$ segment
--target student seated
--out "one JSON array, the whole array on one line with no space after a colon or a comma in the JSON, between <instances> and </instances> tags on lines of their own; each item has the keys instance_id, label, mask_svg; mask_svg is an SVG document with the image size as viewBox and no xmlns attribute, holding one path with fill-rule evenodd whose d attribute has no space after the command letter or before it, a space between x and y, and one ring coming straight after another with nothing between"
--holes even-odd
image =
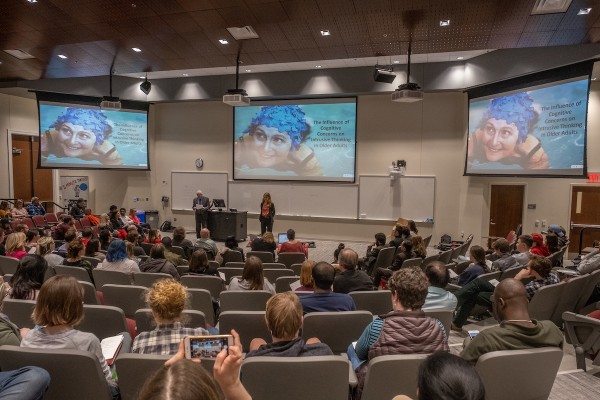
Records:
<instances>
[{"instance_id":1,"label":"student seated","mask_svg":"<svg viewBox=\"0 0 600 400\"><path fill-rule=\"evenodd\" d=\"M160 243L153 245L150 252L150 258L146 261L141 263L139 267L142 272L155 273L165 273L171 275L175 280L180 280L180 275L176 268L172 263L167 260L164 253L165 249L164 245Z\"/></svg>"},{"instance_id":2,"label":"student seated","mask_svg":"<svg viewBox=\"0 0 600 400\"><path fill-rule=\"evenodd\" d=\"M300 275L300 279L299 279L301 286L295 289L295 291L300 291L307 292L314 291L315 288L314 283L314 279L312 273L313 269L317 262L310 260L305 260L301 266Z\"/></svg>"},{"instance_id":3,"label":"student seated","mask_svg":"<svg viewBox=\"0 0 600 400\"><path fill-rule=\"evenodd\" d=\"M352 311L356 310L355 304L352 298L348 294L332 292L332 287L335 277L335 270L333 265L323 261L316 264L312 269L312 276L314 284L314 292L310 294L302 295L300 299L304 313L317 312Z\"/></svg>"},{"instance_id":4,"label":"student seated","mask_svg":"<svg viewBox=\"0 0 600 400\"><path fill-rule=\"evenodd\" d=\"M189 301L189 294L184 286L174 280L168 279L157 280L146 292L145 297L147 306L152 310L152 314L156 323L156 327L153 331L142 332L135 338L131 351L134 353L164 355L172 355L177 353L181 340L186 336L199 336L210 334L204 327L185 327L182 321L182 313Z\"/></svg>"},{"instance_id":5,"label":"student seated","mask_svg":"<svg viewBox=\"0 0 600 400\"><path fill-rule=\"evenodd\" d=\"M303 253L308 257L308 249L299 241L295 239L296 232L292 229L288 229L286 234L288 241L280 245L277 251L278 254L286 252Z\"/></svg>"},{"instance_id":6,"label":"student seated","mask_svg":"<svg viewBox=\"0 0 600 400\"><path fill-rule=\"evenodd\" d=\"M357 270L358 258L357 252L352 249L346 248L340 253L339 262L340 271L336 276L333 285L333 291L339 293L349 293L353 291L366 291L373 290L373 283L368 275L363 271Z\"/></svg>"},{"instance_id":7,"label":"student seated","mask_svg":"<svg viewBox=\"0 0 600 400\"><path fill-rule=\"evenodd\" d=\"M294 357L333 355L331 348L316 338L310 338L305 342L300 336L300 331L302 327L303 317L302 308L297 295L291 292L285 292L274 295L267 301L266 308L265 320L272 337L272 342L268 344L261 338L254 338L250 345L250 351L246 354L246 358L256 356L269 356Z\"/></svg>"},{"instance_id":8,"label":"student seated","mask_svg":"<svg viewBox=\"0 0 600 400\"><path fill-rule=\"evenodd\" d=\"M219 276L217 267L210 264L206 253L203 249L198 249L193 252L189 262L189 270L183 275L200 275Z\"/></svg>"},{"instance_id":9,"label":"student seated","mask_svg":"<svg viewBox=\"0 0 600 400\"><path fill-rule=\"evenodd\" d=\"M501 271L503 272L508 269L519 265L516 259L510 255L510 245L508 241L504 238L500 238L493 242L492 247L495 253L491 256L492 264L492 272Z\"/></svg>"},{"instance_id":10,"label":"student seated","mask_svg":"<svg viewBox=\"0 0 600 400\"><path fill-rule=\"evenodd\" d=\"M470 258L471 264L459 275L458 280L458 285L463 286L470 282L479 276L487 271L486 260L485 256L486 256L485 250L483 247L474 245L469 250L470 254Z\"/></svg>"},{"instance_id":11,"label":"student seated","mask_svg":"<svg viewBox=\"0 0 600 400\"><path fill-rule=\"evenodd\" d=\"M0 277L0 306L5 298L23 300L36 300L39 294L40 289L44 281L44 276L47 269L47 262L43 257L36 255L27 255L20 260L15 274L11 277L9 282L4 282Z\"/></svg>"},{"instance_id":12,"label":"student seated","mask_svg":"<svg viewBox=\"0 0 600 400\"><path fill-rule=\"evenodd\" d=\"M246 291L247 290L266 290L275 295L275 289L268 279L264 277L263 270L263 263L258 257L252 256L246 259L241 278L233 278L230 282L228 290Z\"/></svg>"},{"instance_id":13,"label":"student seated","mask_svg":"<svg viewBox=\"0 0 600 400\"><path fill-rule=\"evenodd\" d=\"M273 253L274 255L277 248L274 237L272 233L267 231L261 237L257 237L252 241L251 250L254 251L267 251Z\"/></svg>"},{"instance_id":14,"label":"student seated","mask_svg":"<svg viewBox=\"0 0 600 400\"><path fill-rule=\"evenodd\" d=\"M449 270L443 262L435 261L428 264L425 268L425 274L429 282L428 293L424 304L421 308L422 310L445 309L453 311L456 309L457 303L457 299L455 295L445 289L450 280Z\"/></svg>"}]
</instances>

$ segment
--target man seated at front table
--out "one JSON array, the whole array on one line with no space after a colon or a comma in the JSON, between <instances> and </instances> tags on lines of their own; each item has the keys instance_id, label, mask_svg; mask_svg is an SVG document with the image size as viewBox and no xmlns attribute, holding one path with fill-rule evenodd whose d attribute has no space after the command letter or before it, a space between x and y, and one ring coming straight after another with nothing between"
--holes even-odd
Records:
<instances>
[{"instance_id":1,"label":"man seated at front table","mask_svg":"<svg viewBox=\"0 0 600 400\"><path fill-rule=\"evenodd\" d=\"M200 237L196 241L194 245L194 250L201 249L205 250L209 259L210 260L214 260L218 251L217 245L210 237L210 231L206 228L200 229Z\"/></svg>"},{"instance_id":2,"label":"man seated at front table","mask_svg":"<svg viewBox=\"0 0 600 400\"><path fill-rule=\"evenodd\" d=\"M353 291L366 291L373 290L373 283L370 277L363 271L356 269L358 262L358 254L354 250L347 248L340 253L339 260L340 271L336 276L333 285L333 291L339 293L349 293Z\"/></svg>"},{"instance_id":3,"label":"man seated at front table","mask_svg":"<svg viewBox=\"0 0 600 400\"><path fill-rule=\"evenodd\" d=\"M434 261L427 265L425 269L425 274L429 282L428 293L424 304L421 308L422 310L443 309L455 311L457 304L457 299L455 295L445 289L450 280L450 274L448 269L444 263L439 261Z\"/></svg>"},{"instance_id":4,"label":"man seated at front table","mask_svg":"<svg viewBox=\"0 0 600 400\"><path fill-rule=\"evenodd\" d=\"M486 280L480 279L476 279L458 290L455 294L458 300L458 310L452 324L452 330L461 331L463 326L474 307L478 304L487 307L491 307L492 303L491 298L494 291L494 285ZM550 261L543 257L532 255L527 266L516 275L514 279L519 280L530 278L535 278L525 286L528 300L530 300L541 287L548 285L559 283L559 277L552 270L552 266Z\"/></svg>"},{"instance_id":5,"label":"man seated at front table","mask_svg":"<svg viewBox=\"0 0 600 400\"><path fill-rule=\"evenodd\" d=\"M501 325L485 329L471 340L467 338L467 343L461 355L465 360L476 363L480 356L489 352L504 350L514 350L545 347L563 347L563 335L557 326L552 321L539 321L531 319L528 312L528 292L523 284L517 279L504 279L495 289L492 296L492 305L494 317Z\"/></svg>"},{"instance_id":6,"label":"man seated at front table","mask_svg":"<svg viewBox=\"0 0 600 400\"><path fill-rule=\"evenodd\" d=\"M303 307L304 313L317 312L350 311L357 310L353 300L348 294L331 292L335 277L335 270L333 265L323 261L316 264L312 270L312 275L314 282L314 293L300 296L300 301Z\"/></svg>"}]
</instances>

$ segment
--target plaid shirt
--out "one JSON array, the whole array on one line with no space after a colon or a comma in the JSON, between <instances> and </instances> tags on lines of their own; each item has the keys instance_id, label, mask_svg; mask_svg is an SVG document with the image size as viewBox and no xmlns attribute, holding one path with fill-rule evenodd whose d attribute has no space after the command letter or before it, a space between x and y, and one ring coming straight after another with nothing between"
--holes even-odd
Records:
<instances>
[{"instance_id":1,"label":"plaid shirt","mask_svg":"<svg viewBox=\"0 0 600 400\"><path fill-rule=\"evenodd\" d=\"M46 212L43 206L36 204L31 203L24 207L28 210L27 211L30 216L40 215L44 215Z\"/></svg>"},{"instance_id":2,"label":"plaid shirt","mask_svg":"<svg viewBox=\"0 0 600 400\"><path fill-rule=\"evenodd\" d=\"M177 323L160 325L154 331L141 332L135 339L131 351L133 353L161 355L172 355L176 354L179 348L181 340L186 336L194 336L209 335L209 332L203 328L186 328L179 322L175 322Z\"/></svg>"},{"instance_id":3,"label":"plaid shirt","mask_svg":"<svg viewBox=\"0 0 600 400\"><path fill-rule=\"evenodd\" d=\"M525 285L527 296L530 301L537 291L542 287L547 285L556 284L560 282L558 275L553 272L551 272L545 279L535 280Z\"/></svg>"}]
</instances>

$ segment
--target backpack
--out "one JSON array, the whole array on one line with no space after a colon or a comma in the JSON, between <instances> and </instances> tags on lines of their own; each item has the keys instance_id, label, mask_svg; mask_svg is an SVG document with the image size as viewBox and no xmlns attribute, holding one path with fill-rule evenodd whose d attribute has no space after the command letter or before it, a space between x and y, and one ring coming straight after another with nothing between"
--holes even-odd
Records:
<instances>
[{"instance_id":1,"label":"backpack","mask_svg":"<svg viewBox=\"0 0 600 400\"><path fill-rule=\"evenodd\" d=\"M171 221L167 220L166 219L161 225L159 229L163 232L169 232L172 230L172 226Z\"/></svg>"}]
</instances>

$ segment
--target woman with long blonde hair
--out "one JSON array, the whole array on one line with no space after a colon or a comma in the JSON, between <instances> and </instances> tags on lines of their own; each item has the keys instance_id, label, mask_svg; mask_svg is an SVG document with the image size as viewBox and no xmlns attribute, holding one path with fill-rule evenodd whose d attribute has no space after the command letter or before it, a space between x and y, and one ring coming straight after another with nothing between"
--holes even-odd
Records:
<instances>
[{"instance_id":1,"label":"woman with long blonde hair","mask_svg":"<svg viewBox=\"0 0 600 400\"><path fill-rule=\"evenodd\" d=\"M269 232L273 232L273 226L275 215L275 207L273 202L272 202L270 193L265 192L260 206L261 211L259 216L259 220L261 223L261 235L268 231Z\"/></svg>"}]
</instances>

